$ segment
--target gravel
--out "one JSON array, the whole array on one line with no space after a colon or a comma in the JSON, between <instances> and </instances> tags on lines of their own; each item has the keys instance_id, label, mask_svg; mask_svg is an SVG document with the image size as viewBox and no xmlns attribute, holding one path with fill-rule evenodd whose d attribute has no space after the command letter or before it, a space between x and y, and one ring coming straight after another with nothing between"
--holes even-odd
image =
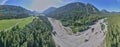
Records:
<instances>
[{"instance_id":1,"label":"gravel","mask_svg":"<svg viewBox=\"0 0 120 47\"><path fill-rule=\"evenodd\" d=\"M55 36L52 32L52 36L54 40L57 47L105 47L105 33L107 30L107 26L105 22L104 23L104 19L102 19L97 22L93 25L89 26L92 28L89 28L89 29L82 32L78 32L75 34L74 35L69 27L64 27L60 21L52 18L48 18L48 19L52 25L53 27L53 32L55 32ZM101 30L101 27L100 23L103 23L105 25L105 29L103 30ZM94 31L91 30L94 28Z\"/></svg>"}]
</instances>

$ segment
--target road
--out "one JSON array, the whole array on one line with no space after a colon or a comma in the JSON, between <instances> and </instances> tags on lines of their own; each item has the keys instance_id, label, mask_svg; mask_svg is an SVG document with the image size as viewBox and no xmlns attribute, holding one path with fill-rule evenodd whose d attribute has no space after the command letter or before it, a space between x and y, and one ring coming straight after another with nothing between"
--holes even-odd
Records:
<instances>
[{"instance_id":1,"label":"road","mask_svg":"<svg viewBox=\"0 0 120 47\"><path fill-rule=\"evenodd\" d=\"M105 47L104 43L105 45L105 33L107 30L107 26L105 22L104 23L104 19L102 19L97 22L93 25L89 26L92 28L89 28L89 29L82 32L79 32L75 34L74 35L69 27L64 27L60 21L52 18L48 18L48 19L52 25L53 27L53 32L55 32L55 34L52 34L52 36L55 42L57 47ZM101 30L101 24L100 26L101 23L105 25L105 29L103 30ZM94 30L92 33L92 29L94 28Z\"/></svg>"}]
</instances>

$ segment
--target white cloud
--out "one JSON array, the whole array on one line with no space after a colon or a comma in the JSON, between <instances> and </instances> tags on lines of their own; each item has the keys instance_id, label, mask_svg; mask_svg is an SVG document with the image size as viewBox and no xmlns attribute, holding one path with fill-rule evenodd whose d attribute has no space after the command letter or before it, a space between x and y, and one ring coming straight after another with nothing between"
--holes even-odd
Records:
<instances>
[{"instance_id":1,"label":"white cloud","mask_svg":"<svg viewBox=\"0 0 120 47\"><path fill-rule=\"evenodd\" d=\"M58 0L35 0L33 3L31 8L34 10L38 11L42 11L50 7L55 6L56 7L57 5L57 7L62 4L62 1Z\"/></svg>"},{"instance_id":2,"label":"white cloud","mask_svg":"<svg viewBox=\"0 0 120 47\"><path fill-rule=\"evenodd\" d=\"M9 0L3 0L1 3L1 5L3 5Z\"/></svg>"}]
</instances>

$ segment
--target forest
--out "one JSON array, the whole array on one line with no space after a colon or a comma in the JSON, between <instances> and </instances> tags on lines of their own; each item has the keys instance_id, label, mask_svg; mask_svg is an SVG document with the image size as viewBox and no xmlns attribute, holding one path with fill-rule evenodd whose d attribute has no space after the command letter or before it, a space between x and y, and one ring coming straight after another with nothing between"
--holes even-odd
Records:
<instances>
[{"instance_id":1,"label":"forest","mask_svg":"<svg viewBox=\"0 0 120 47\"><path fill-rule=\"evenodd\" d=\"M19 28L21 27L17 25L12 28L9 30L4 30L0 31L0 47L55 47L55 44L52 38L51 34L52 28L50 24L47 20L47 18L39 16L38 18L33 19L33 21L24 27L23 28Z\"/></svg>"}]
</instances>

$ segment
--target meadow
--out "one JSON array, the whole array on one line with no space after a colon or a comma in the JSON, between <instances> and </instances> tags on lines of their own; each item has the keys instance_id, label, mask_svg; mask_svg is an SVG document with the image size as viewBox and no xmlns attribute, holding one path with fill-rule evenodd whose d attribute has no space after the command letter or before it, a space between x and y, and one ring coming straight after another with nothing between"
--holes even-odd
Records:
<instances>
[{"instance_id":1,"label":"meadow","mask_svg":"<svg viewBox=\"0 0 120 47\"><path fill-rule=\"evenodd\" d=\"M108 21L107 19L108 23L108 31L106 35L106 47L120 47L120 15L115 15L108 17Z\"/></svg>"},{"instance_id":2,"label":"meadow","mask_svg":"<svg viewBox=\"0 0 120 47\"><path fill-rule=\"evenodd\" d=\"M25 27L26 25L32 22L35 17L26 17L28 18L15 19L10 19L0 20L0 30L4 30L9 29L17 25L21 28Z\"/></svg>"}]
</instances>

